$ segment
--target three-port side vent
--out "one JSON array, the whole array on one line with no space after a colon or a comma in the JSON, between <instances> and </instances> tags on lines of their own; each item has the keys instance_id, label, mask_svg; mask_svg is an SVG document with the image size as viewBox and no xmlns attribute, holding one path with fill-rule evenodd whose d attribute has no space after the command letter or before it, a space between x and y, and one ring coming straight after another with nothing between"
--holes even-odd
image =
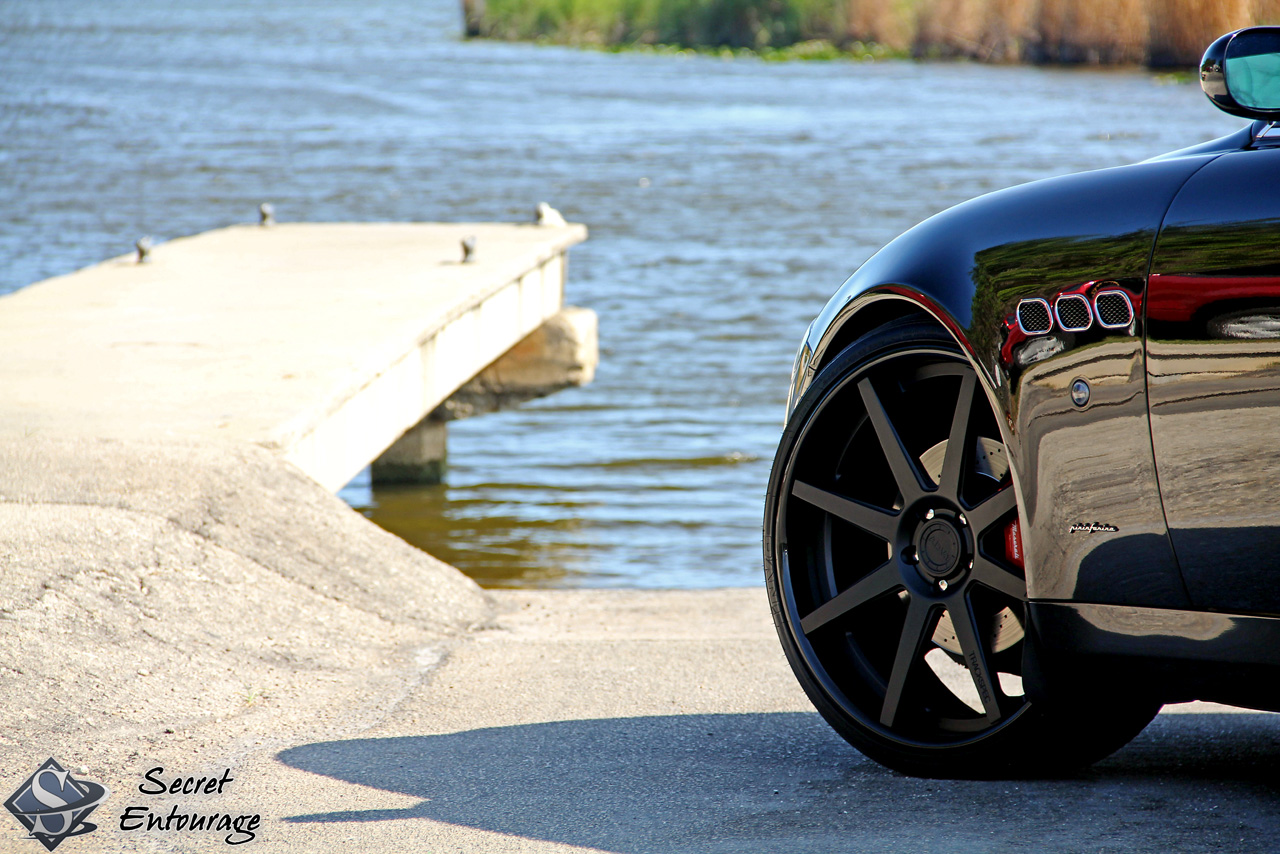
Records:
<instances>
[{"instance_id":1,"label":"three-port side vent","mask_svg":"<svg viewBox=\"0 0 1280 854\"><path fill-rule=\"evenodd\" d=\"M1069 332L1078 332L1086 330L1092 325L1093 317L1089 302L1085 297L1077 294L1058 296L1054 303L1055 314L1060 328Z\"/></svg>"},{"instance_id":2,"label":"three-port side vent","mask_svg":"<svg viewBox=\"0 0 1280 854\"><path fill-rule=\"evenodd\" d=\"M1017 319L1024 334L1040 334L1048 332L1052 329L1053 323L1049 305L1045 300L1038 298L1022 299L1017 306Z\"/></svg>"},{"instance_id":3,"label":"three-port side vent","mask_svg":"<svg viewBox=\"0 0 1280 854\"><path fill-rule=\"evenodd\" d=\"M1132 323L1134 316L1133 306L1127 294L1118 290L1109 290L1098 293L1094 299L1094 305L1100 325L1105 328L1112 329L1127 327Z\"/></svg>"},{"instance_id":4,"label":"three-port side vent","mask_svg":"<svg viewBox=\"0 0 1280 854\"><path fill-rule=\"evenodd\" d=\"M1107 329L1121 329L1129 327L1133 323L1135 316L1132 301L1126 292L1115 288L1099 291L1092 300L1079 293L1060 294L1051 303L1043 298L1025 298L1018 303L1016 313L1019 326L1025 334L1032 335L1048 333L1056 327L1066 332L1083 332L1092 326L1096 317L1098 324Z\"/></svg>"}]
</instances>

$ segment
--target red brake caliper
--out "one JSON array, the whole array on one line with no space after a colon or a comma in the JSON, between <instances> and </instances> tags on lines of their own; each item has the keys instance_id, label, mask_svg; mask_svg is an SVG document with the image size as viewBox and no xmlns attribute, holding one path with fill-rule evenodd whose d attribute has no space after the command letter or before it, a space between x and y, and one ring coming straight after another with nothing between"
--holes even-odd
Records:
<instances>
[{"instance_id":1,"label":"red brake caliper","mask_svg":"<svg viewBox=\"0 0 1280 854\"><path fill-rule=\"evenodd\" d=\"M1024 569L1023 546L1020 533L1019 521L1015 518L1005 529L1006 556L1009 562L1021 569Z\"/></svg>"}]
</instances>

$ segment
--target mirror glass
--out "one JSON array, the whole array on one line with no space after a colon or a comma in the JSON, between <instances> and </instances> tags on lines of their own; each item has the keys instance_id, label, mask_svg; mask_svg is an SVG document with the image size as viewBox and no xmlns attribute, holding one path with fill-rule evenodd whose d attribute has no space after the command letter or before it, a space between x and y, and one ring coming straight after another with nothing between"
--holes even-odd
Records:
<instances>
[{"instance_id":1,"label":"mirror glass","mask_svg":"<svg viewBox=\"0 0 1280 854\"><path fill-rule=\"evenodd\" d=\"M1264 110L1280 110L1280 28L1260 28L1242 32L1232 39L1226 48L1225 61L1225 81L1231 96L1238 103L1246 108Z\"/></svg>"}]
</instances>

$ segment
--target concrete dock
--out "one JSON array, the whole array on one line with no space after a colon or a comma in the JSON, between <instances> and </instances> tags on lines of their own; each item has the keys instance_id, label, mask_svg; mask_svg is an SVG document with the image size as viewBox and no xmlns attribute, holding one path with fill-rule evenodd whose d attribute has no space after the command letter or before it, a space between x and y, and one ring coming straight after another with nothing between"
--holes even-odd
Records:
<instances>
[{"instance_id":1,"label":"concrete dock","mask_svg":"<svg viewBox=\"0 0 1280 854\"><path fill-rule=\"evenodd\" d=\"M340 488L465 383L561 310L568 249L587 237L582 225L383 224L293 224L236 226L164 243L151 251L145 264L131 254L0 297L0 437L77 436L123 439L175 438L252 443L282 456L332 492ZM475 237L473 260L462 264L461 241Z\"/></svg>"}]
</instances>

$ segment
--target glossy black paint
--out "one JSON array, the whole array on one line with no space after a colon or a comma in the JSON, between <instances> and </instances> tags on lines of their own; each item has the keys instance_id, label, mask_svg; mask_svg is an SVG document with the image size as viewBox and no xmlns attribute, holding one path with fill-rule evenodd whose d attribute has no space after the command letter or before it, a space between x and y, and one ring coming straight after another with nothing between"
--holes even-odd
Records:
<instances>
[{"instance_id":1,"label":"glossy black paint","mask_svg":"<svg viewBox=\"0 0 1280 854\"><path fill-rule=\"evenodd\" d=\"M1163 214L1184 183L1224 149L1252 138L1235 135L1208 152L1042 181L991 194L943 212L902 235L870 259L846 282L814 323L807 343L818 368L832 355L828 350L844 325L883 300L909 300L944 323L968 351L1001 422L1022 512L1029 596L1040 599L1075 599L1177 608L1190 606L1168 539L1158 493L1147 419L1145 368L1140 321L1128 329L1106 330L1097 325L1083 333L1055 333L1057 342L1026 366L1005 364L1001 352L1017 301L1101 286L1126 291L1136 308L1143 303L1148 264ZM1093 389L1088 406L1073 406L1068 387L1080 377ZM1098 522L1119 529L1113 532L1068 533L1074 524Z\"/></svg>"},{"instance_id":2,"label":"glossy black paint","mask_svg":"<svg viewBox=\"0 0 1280 854\"><path fill-rule=\"evenodd\" d=\"M1280 687L1275 678L1280 638L1280 618L1086 603L1031 603L1028 607L1029 621L1043 669L1052 677L1036 685L1033 693L1049 692L1060 698L1098 691L1100 686L1159 697L1167 703L1203 699L1280 712Z\"/></svg>"},{"instance_id":3,"label":"glossy black paint","mask_svg":"<svg viewBox=\"0 0 1280 854\"><path fill-rule=\"evenodd\" d=\"M1280 188L1280 148L1261 148L1224 155L1201 169L1185 184L1166 216L1152 264L1148 303L1148 377L1152 436L1163 502L1172 540L1194 607L1258 613L1280 613L1280 517L1274 503L1280 481L1277 429L1280 425L1280 192L1258 192L1259 187Z\"/></svg>"}]
</instances>

